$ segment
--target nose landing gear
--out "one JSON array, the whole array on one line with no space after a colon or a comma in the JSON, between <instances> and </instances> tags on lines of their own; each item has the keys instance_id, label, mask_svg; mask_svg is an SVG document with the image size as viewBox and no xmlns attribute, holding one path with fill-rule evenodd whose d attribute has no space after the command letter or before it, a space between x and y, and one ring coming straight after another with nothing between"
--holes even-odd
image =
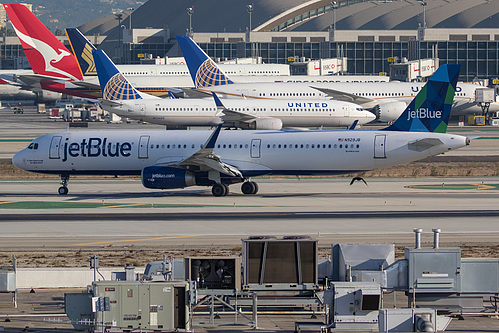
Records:
<instances>
[{"instance_id":1,"label":"nose landing gear","mask_svg":"<svg viewBox=\"0 0 499 333\"><path fill-rule=\"evenodd\" d=\"M62 174L61 177L61 182L60 184L62 185L58 190L59 195L66 195L69 191L67 186L69 179L69 175L65 174Z\"/></svg>"}]
</instances>

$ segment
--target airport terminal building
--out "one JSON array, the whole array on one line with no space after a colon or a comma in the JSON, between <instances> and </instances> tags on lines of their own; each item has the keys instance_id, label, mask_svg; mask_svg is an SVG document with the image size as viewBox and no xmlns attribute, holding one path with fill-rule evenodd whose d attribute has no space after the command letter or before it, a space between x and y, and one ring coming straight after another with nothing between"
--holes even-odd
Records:
<instances>
[{"instance_id":1,"label":"airport terminal building","mask_svg":"<svg viewBox=\"0 0 499 333\"><path fill-rule=\"evenodd\" d=\"M132 12L124 12L119 21L114 14L83 25L80 30L103 49L118 63L139 63L145 59L168 56L181 56L174 36L189 34L212 57L220 60L251 57L260 57L264 63L287 63L311 59L348 57L348 74L373 75L388 73L391 61L405 59L412 60L428 58L439 58L440 64L462 64L460 80L471 81L475 79L499 79L499 2L487 0L368 0L307 1L299 0L254 0L251 6L245 1L214 0L209 2L198 0L191 1L189 9L182 0L169 0L166 7L164 0L150 0Z\"/></svg>"}]
</instances>

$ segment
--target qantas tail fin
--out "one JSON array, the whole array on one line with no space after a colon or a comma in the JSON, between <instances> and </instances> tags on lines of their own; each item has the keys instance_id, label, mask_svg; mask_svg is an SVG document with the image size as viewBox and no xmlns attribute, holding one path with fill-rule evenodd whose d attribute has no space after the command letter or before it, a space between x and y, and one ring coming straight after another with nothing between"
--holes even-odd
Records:
<instances>
[{"instance_id":1,"label":"qantas tail fin","mask_svg":"<svg viewBox=\"0 0 499 333\"><path fill-rule=\"evenodd\" d=\"M150 99L158 99L159 97L154 96L142 93L135 89L127 79L122 74L115 65L102 50L95 49L92 53L94 59L99 81L104 99L113 101L120 100L131 100L147 98Z\"/></svg>"},{"instance_id":2,"label":"qantas tail fin","mask_svg":"<svg viewBox=\"0 0 499 333\"><path fill-rule=\"evenodd\" d=\"M176 37L190 72L193 81L196 88L224 85L233 83L228 77L211 59L190 37L177 35Z\"/></svg>"},{"instance_id":3,"label":"qantas tail fin","mask_svg":"<svg viewBox=\"0 0 499 333\"><path fill-rule=\"evenodd\" d=\"M430 78L426 84L416 96L397 120L384 130L400 131L445 133L447 129L459 74L460 69L460 65L441 65L437 70Z\"/></svg>"},{"instance_id":4,"label":"qantas tail fin","mask_svg":"<svg viewBox=\"0 0 499 333\"><path fill-rule=\"evenodd\" d=\"M72 50L77 60L79 66L84 76L97 76L94 59L92 53L93 50L96 49L94 45L76 28L66 28L65 31L69 41Z\"/></svg>"},{"instance_id":5,"label":"qantas tail fin","mask_svg":"<svg viewBox=\"0 0 499 333\"><path fill-rule=\"evenodd\" d=\"M54 77L64 79L78 81L84 79L75 58L69 51L36 17L27 7L21 4L3 4L4 7L17 35L20 40L26 56L35 74Z\"/></svg>"}]
</instances>

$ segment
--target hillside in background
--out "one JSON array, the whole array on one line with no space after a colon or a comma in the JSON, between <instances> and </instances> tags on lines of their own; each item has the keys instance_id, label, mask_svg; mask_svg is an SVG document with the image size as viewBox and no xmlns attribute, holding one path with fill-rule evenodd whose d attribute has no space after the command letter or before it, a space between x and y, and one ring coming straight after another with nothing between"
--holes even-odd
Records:
<instances>
[{"instance_id":1,"label":"hillside in background","mask_svg":"<svg viewBox=\"0 0 499 333\"><path fill-rule=\"evenodd\" d=\"M33 4L33 12L54 34L58 29L62 31L66 28L71 27L76 27L93 20L113 13L125 10L129 8L137 9L148 0L93 0L79 1L57 0L10 0L3 3L29 3Z\"/></svg>"}]
</instances>

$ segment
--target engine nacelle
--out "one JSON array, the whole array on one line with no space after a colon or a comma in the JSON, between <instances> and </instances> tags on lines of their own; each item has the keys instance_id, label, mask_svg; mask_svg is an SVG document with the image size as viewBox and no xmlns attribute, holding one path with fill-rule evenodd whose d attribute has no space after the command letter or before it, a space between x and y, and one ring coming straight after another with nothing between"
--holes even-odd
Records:
<instances>
[{"instance_id":1,"label":"engine nacelle","mask_svg":"<svg viewBox=\"0 0 499 333\"><path fill-rule=\"evenodd\" d=\"M193 173L182 169L170 167L158 166L150 166L143 169L141 174L141 178L143 186L147 188L158 189L168 189L183 188L196 185L195 177Z\"/></svg>"},{"instance_id":2,"label":"engine nacelle","mask_svg":"<svg viewBox=\"0 0 499 333\"><path fill-rule=\"evenodd\" d=\"M405 102L397 101L392 101L390 102L385 102L381 103L377 106L378 112L378 117L379 121L386 122L391 122L396 120L402 113L406 109L407 105Z\"/></svg>"},{"instance_id":3,"label":"engine nacelle","mask_svg":"<svg viewBox=\"0 0 499 333\"><path fill-rule=\"evenodd\" d=\"M283 124L282 125L282 120L278 118L269 117L266 117L262 118L258 118L249 124L251 129L260 130L279 130L282 128Z\"/></svg>"},{"instance_id":4,"label":"engine nacelle","mask_svg":"<svg viewBox=\"0 0 499 333\"><path fill-rule=\"evenodd\" d=\"M40 102L54 102L62 98L62 93L60 93L44 90L38 90L37 92L36 90L37 97L37 101Z\"/></svg>"}]
</instances>

